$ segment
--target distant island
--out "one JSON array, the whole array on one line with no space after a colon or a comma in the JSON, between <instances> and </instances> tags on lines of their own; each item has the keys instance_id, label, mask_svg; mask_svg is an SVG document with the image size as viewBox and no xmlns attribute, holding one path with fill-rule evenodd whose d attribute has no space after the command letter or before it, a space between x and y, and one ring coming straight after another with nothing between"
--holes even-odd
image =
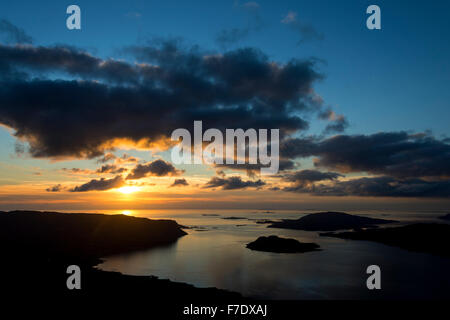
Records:
<instances>
[{"instance_id":1,"label":"distant island","mask_svg":"<svg viewBox=\"0 0 450 320\"><path fill-rule=\"evenodd\" d=\"M174 220L154 220L129 216L80 213L68 213L25 211L12 211L10 212L0 212L0 248L2 255L0 270L2 274L2 289L22 297L28 294L41 297L103 297L108 296L115 297L123 295L145 298L146 300L181 302L188 297L193 301L211 301L237 299L242 299L240 294L214 288L196 288L191 285L164 280L149 276L132 276L98 270L93 267L101 262L101 258L112 254L125 253L160 246L170 245L186 234ZM68 290L66 286L67 275L66 270L69 265L78 265L81 269L81 290Z\"/></svg>"},{"instance_id":2,"label":"distant island","mask_svg":"<svg viewBox=\"0 0 450 320\"><path fill-rule=\"evenodd\" d=\"M247 244L246 247L252 250L261 251L280 253L301 253L318 250L320 246L314 243L304 243L300 242L295 239L283 238L273 235L267 237L263 236L252 242Z\"/></svg>"},{"instance_id":3,"label":"distant island","mask_svg":"<svg viewBox=\"0 0 450 320\"><path fill-rule=\"evenodd\" d=\"M450 213L447 214L443 216L440 216L439 219L444 220L450 221Z\"/></svg>"},{"instance_id":4,"label":"distant island","mask_svg":"<svg viewBox=\"0 0 450 320\"><path fill-rule=\"evenodd\" d=\"M285 219L279 222L274 222L267 227L272 228L278 228L311 231L333 231L359 228L372 227L381 224L385 224L397 222L393 220L378 219L347 214L340 212L321 212L317 213L309 214L301 218L295 220L289 219Z\"/></svg>"},{"instance_id":5,"label":"distant island","mask_svg":"<svg viewBox=\"0 0 450 320\"><path fill-rule=\"evenodd\" d=\"M249 219L247 220L255 221L256 224L272 224L276 222L277 221L266 219Z\"/></svg>"},{"instance_id":6,"label":"distant island","mask_svg":"<svg viewBox=\"0 0 450 320\"><path fill-rule=\"evenodd\" d=\"M448 245L450 242L450 225L447 224L423 223L398 227L394 227L374 229L356 231L352 232L330 233L322 233L321 236L326 236L344 239L373 241L402 248L407 250L419 252L430 253L442 256L450 257L450 248Z\"/></svg>"}]
</instances>

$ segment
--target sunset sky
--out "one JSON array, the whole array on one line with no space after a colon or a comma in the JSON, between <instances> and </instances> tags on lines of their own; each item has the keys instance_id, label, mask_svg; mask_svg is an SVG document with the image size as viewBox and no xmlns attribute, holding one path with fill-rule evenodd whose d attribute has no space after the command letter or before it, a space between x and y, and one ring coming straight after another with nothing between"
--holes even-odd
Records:
<instances>
[{"instance_id":1,"label":"sunset sky","mask_svg":"<svg viewBox=\"0 0 450 320\"><path fill-rule=\"evenodd\" d=\"M195 208L271 209L412 208L448 210L450 194L450 59L450 2L436 0L426 6L424 1L376 1L382 11L382 30L368 30L365 23L367 6L373 1L142 1L75 1L81 8L82 30L68 30L65 23L67 6L76 3L61 1L56 5L47 1L17 1L0 3L0 210L27 209L53 210ZM177 128L192 129L195 120L202 120L204 128L280 129L280 173L261 177L258 168L243 166L174 165L170 156L170 134Z\"/></svg>"}]
</instances>

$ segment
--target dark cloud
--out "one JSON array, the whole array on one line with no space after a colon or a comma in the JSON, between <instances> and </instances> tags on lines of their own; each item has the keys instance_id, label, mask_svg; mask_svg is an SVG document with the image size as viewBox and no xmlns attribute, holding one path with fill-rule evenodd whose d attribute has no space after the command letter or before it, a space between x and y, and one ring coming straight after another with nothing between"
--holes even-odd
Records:
<instances>
[{"instance_id":1,"label":"dark cloud","mask_svg":"<svg viewBox=\"0 0 450 320\"><path fill-rule=\"evenodd\" d=\"M301 188L284 188L283 191L289 191L305 193L309 193L320 196L357 196L380 197L411 197L420 198L424 197L433 198L448 198L450 195L450 180L436 181L429 181L415 178L407 179L397 179L390 177L384 176L382 177L369 177L361 178L345 181L339 181L328 185L320 184L312 185Z\"/></svg>"},{"instance_id":2,"label":"dark cloud","mask_svg":"<svg viewBox=\"0 0 450 320\"><path fill-rule=\"evenodd\" d=\"M321 108L312 85L323 77L316 69L314 60L292 60L284 64L273 62L263 53L256 49L248 48L230 51L223 54L201 52L197 47L185 48L176 41L159 40L147 46L131 47L125 51L135 56L140 63L135 64L114 60L104 60L82 51L70 47L0 46L0 67L4 72L0 76L0 123L15 130L15 136L29 143L29 153L35 157L68 158L90 158L102 156L106 151L113 150L115 138L148 147L166 141L175 128L192 128L193 120L202 119L205 128L217 128L223 130L231 123L237 128L279 128L282 136L306 129L309 123L299 116L303 113L320 112ZM17 76L11 79L11 75L26 73L27 77Z\"/></svg>"},{"instance_id":3,"label":"dark cloud","mask_svg":"<svg viewBox=\"0 0 450 320\"><path fill-rule=\"evenodd\" d=\"M345 131L345 130L349 125L348 121L347 120L344 116L339 116L329 124L327 125L324 131L325 134L336 133L341 133Z\"/></svg>"},{"instance_id":4,"label":"dark cloud","mask_svg":"<svg viewBox=\"0 0 450 320\"><path fill-rule=\"evenodd\" d=\"M339 135L324 139L313 137L287 139L280 145L280 154L284 157L290 159L310 157L316 157L313 164L319 168L327 168L342 173L360 173L372 175L368 177L343 181L336 181L326 184L312 182L306 185L302 185L285 188L286 191L307 192L318 195L344 195L400 197L445 197L449 195L450 171L450 144L444 139L438 139L432 136L429 132L413 134L405 132L385 132L368 135Z\"/></svg>"},{"instance_id":5,"label":"dark cloud","mask_svg":"<svg viewBox=\"0 0 450 320\"><path fill-rule=\"evenodd\" d=\"M70 190L72 192L76 192L99 191L103 191L116 188L119 188L125 185L125 183L122 177L122 176L119 175L114 178L110 179L108 179L102 178L98 180L94 179L86 183L79 186L77 186Z\"/></svg>"},{"instance_id":6,"label":"dark cloud","mask_svg":"<svg viewBox=\"0 0 450 320\"><path fill-rule=\"evenodd\" d=\"M7 20L3 19L0 19L0 35L4 35L6 39L7 43L28 44L32 43L33 41L32 37L26 34L26 32L22 29L16 26Z\"/></svg>"},{"instance_id":7,"label":"dark cloud","mask_svg":"<svg viewBox=\"0 0 450 320\"><path fill-rule=\"evenodd\" d=\"M135 163L139 161L139 159L125 153L120 157L117 157L116 160L116 162L121 164L130 163Z\"/></svg>"},{"instance_id":8,"label":"dark cloud","mask_svg":"<svg viewBox=\"0 0 450 320\"><path fill-rule=\"evenodd\" d=\"M323 120L327 120L331 122L325 127L324 134L337 133L341 133L345 131L345 130L349 125L348 120L342 115L338 115L333 111L331 109L327 109L320 113L319 114L319 118Z\"/></svg>"},{"instance_id":9,"label":"dark cloud","mask_svg":"<svg viewBox=\"0 0 450 320\"><path fill-rule=\"evenodd\" d=\"M118 167L115 165L108 164L104 165L100 168L96 170L96 173L107 173L118 174L127 171L127 169L122 167Z\"/></svg>"},{"instance_id":10,"label":"dark cloud","mask_svg":"<svg viewBox=\"0 0 450 320\"><path fill-rule=\"evenodd\" d=\"M243 189L250 187L258 188L267 184L262 180L252 181L243 181L239 176L234 176L228 178L212 177L211 180L206 183L202 188L215 188L220 187L224 190L228 190Z\"/></svg>"},{"instance_id":11,"label":"dark cloud","mask_svg":"<svg viewBox=\"0 0 450 320\"><path fill-rule=\"evenodd\" d=\"M216 175L218 176L225 177L226 175L224 171L222 170L216 170Z\"/></svg>"},{"instance_id":12,"label":"dark cloud","mask_svg":"<svg viewBox=\"0 0 450 320\"><path fill-rule=\"evenodd\" d=\"M266 167L270 167L270 165L254 164L246 163L249 161L245 161L247 162L243 164L236 164L238 163L230 164L225 163L221 164L214 164L214 167L219 168L232 170L245 171L249 177L255 177L259 173L261 168ZM296 167L296 163L294 161L287 159L279 159L279 171L282 171L294 169Z\"/></svg>"},{"instance_id":13,"label":"dark cloud","mask_svg":"<svg viewBox=\"0 0 450 320\"><path fill-rule=\"evenodd\" d=\"M84 80L95 79L116 83L126 83L135 84L141 79L146 70L151 67L133 65L122 61L110 59L104 60L88 53L69 46L11 46L0 45L0 59L14 69L37 73L42 77L52 72L55 73L77 76Z\"/></svg>"},{"instance_id":14,"label":"dark cloud","mask_svg":"<svg viewBox=\"0 0 450 320\"><path fill-rule=\"evenodd\" d=\"M108 152L109 153L104 154L101 158L96 161L99 163L105 163L111 161L113 161L119 164L135 163L138 162L138 158L132 156L125 153L120 157L117 156L112 153Z\"/></svg>"},{"instance_id":15,"label":"dark cloud","mask_svg":"<svg viewBox=\"0 0 450 320\"><path fill-rule=\"evenodd\" d=\"M61 184L56 184L58 185L55 185L46 189L47 192L59 192L65 189L64 188Z\"/></svg>"},{"instance_id":16,"label":"dark cloud","mask_svg":"<svg viewBox=\"0 0 450 320\"><path fill-rule=\"evenodd\" d=\"M315 27L309 23L299 20L296 12L290 11L280 22L287 25L300 35L300 39L297 44L301 44L305 42L313 41L324 40L325 37L323 33L317 31Z\"/></svg>"},{"instance_id":17,"label":"dark cloud","mask_svg":"<svg viewBox=\"0 0 450 320\"><path fill-rule=\"evenodd\" d=\"M331 195L342 196L347 195L389 197L448 197L450 180L450 145L444 139L440 140L427 133L412 134L405 132L385 132L368 135L338 135L330 138L322 139L313 137L305 138L289 139L283 142L280 148L280 153L285 157L290 158L317 157L314 162L316 167L332 169L342 173L363 173L375 176L343 181L334 181L328 184L313 183L285 188L286 191L306 192L318 195Z\"/></svg>"},{"instance_id":18,"label":"dark cloud","mask_svg":"<svg viewBox=\"0 0 450 320\"><path fill-rule=\"evenodd\" d=\"M327 180L332 181L344 176L340 174L335 172L322 172L314 170L300 170L302 171L291 172L281 175L282 180L293 183L292 185L283 189L283 190L288 191L302 191L314 185L314 183Z\"/></svg>"},{"instance_id":19,"label":"dark cloud","mask_svg":"<svg viewBox=\"0 0 450 320\"><path fill-rule=\"evenodd\" d=\"M184 179L175 179L175 180L171 186L169 187L184 186L188 186L189 184L186 179L182 178Z\"/></svg>"},{"instance_id":20,"label":"dark cloud","mask_svg":"<svg viewBox=\"0 0 450 320\"><path fill-rule=\"evenodd\" d=\"M116 156L112 153L106 153L106 154L101 157L101 158L96 161L100 163L105 163L110 161L113 160L114 160L118 157Z\"/></svg>"},{"instance_id":21,"label":"dark cloud","mask_svg":"<svg viewBox=\"0 0 450 320\"><path fill-rule=\"evenodd\" d=\"M450 144L426 134L412 134L405 132L391 132L389 133L380 133L369 135L340 135L321 140L312 138L286 140L280 147L280 153L289 158L314 156L318 157L315 163L316 167L324 167L343 172L364 172L379 175L385 175L400 178L429 177L440 178L450 178Z\"/></svg>"},{"instance_id":22,"label":"dark cloud","mask_svg":"<svg viewBox=\"0 0 450 320\"><path fill-rule=\"evenodd\" d=\"M143 178L147 176L156 176L160 177L165 176L176 176L182 174L183 171L177 169L170 163L159 159L146 164L139 164L134 168L132 170L130 174L125 178L128 180L134 180Z\"/></svg>"}]
</instances>

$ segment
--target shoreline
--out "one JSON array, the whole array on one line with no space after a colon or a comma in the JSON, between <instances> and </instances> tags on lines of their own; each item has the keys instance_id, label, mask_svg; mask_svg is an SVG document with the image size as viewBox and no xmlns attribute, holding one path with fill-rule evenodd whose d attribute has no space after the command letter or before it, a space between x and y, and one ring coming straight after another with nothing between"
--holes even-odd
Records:
<instances>
[{"instance_id":1,"label":"shoreline","mask_svg":"<svg viewBox=\"0 0 450 320\"><path fill-rule=\"evenodd\" d=\"M47 297L91 297L120 295L124 292L133 296L144 296L150 299L180 301L188 297L192 300L210 301L239 300L244 298L238 293L215 288L198 288L189 284L158 278L154 276L133 276L115 272L101 270L95 267L102 262L102 257L113 254L125 253L164 246L175 242L186 234L175 220L155 220L118 215L110 215L83 213L68 213L29 211L11 211L9 212L0 212L0 245L4 258L0 267L0 272L6 276L1 288L13 294ZM81 271L81 290L69 290L66 285L68 275L66 268L71 265L78 265Z\"/></svg>"}]
</instances>

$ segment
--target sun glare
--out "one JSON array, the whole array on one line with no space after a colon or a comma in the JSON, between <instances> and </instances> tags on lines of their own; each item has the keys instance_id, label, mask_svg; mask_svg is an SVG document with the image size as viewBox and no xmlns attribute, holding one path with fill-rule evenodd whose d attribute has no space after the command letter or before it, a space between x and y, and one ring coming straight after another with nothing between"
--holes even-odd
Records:
<instances>
[{"instance_id":1,"label":"sun glare","mask_svg":"<svg viewBox=\"0 0 450 320\"><path fill-rule=\"evenodd\" d=\"M125 187L118 188L117 191L124 194L130 194L136 192L140 190L140 188L136 186L123 186Z\"/></svg>"},{"instance_id":2,"label":"sun glare","mask_svg":"<svg viewBox=\"0 0 450 320\"><path fill-rule=\"evenodd\" d=\"M128 215L126 216L131 215L132 211L128 210L123 210L122 213L124 215Z\"/></svg>"}]
</instances>

